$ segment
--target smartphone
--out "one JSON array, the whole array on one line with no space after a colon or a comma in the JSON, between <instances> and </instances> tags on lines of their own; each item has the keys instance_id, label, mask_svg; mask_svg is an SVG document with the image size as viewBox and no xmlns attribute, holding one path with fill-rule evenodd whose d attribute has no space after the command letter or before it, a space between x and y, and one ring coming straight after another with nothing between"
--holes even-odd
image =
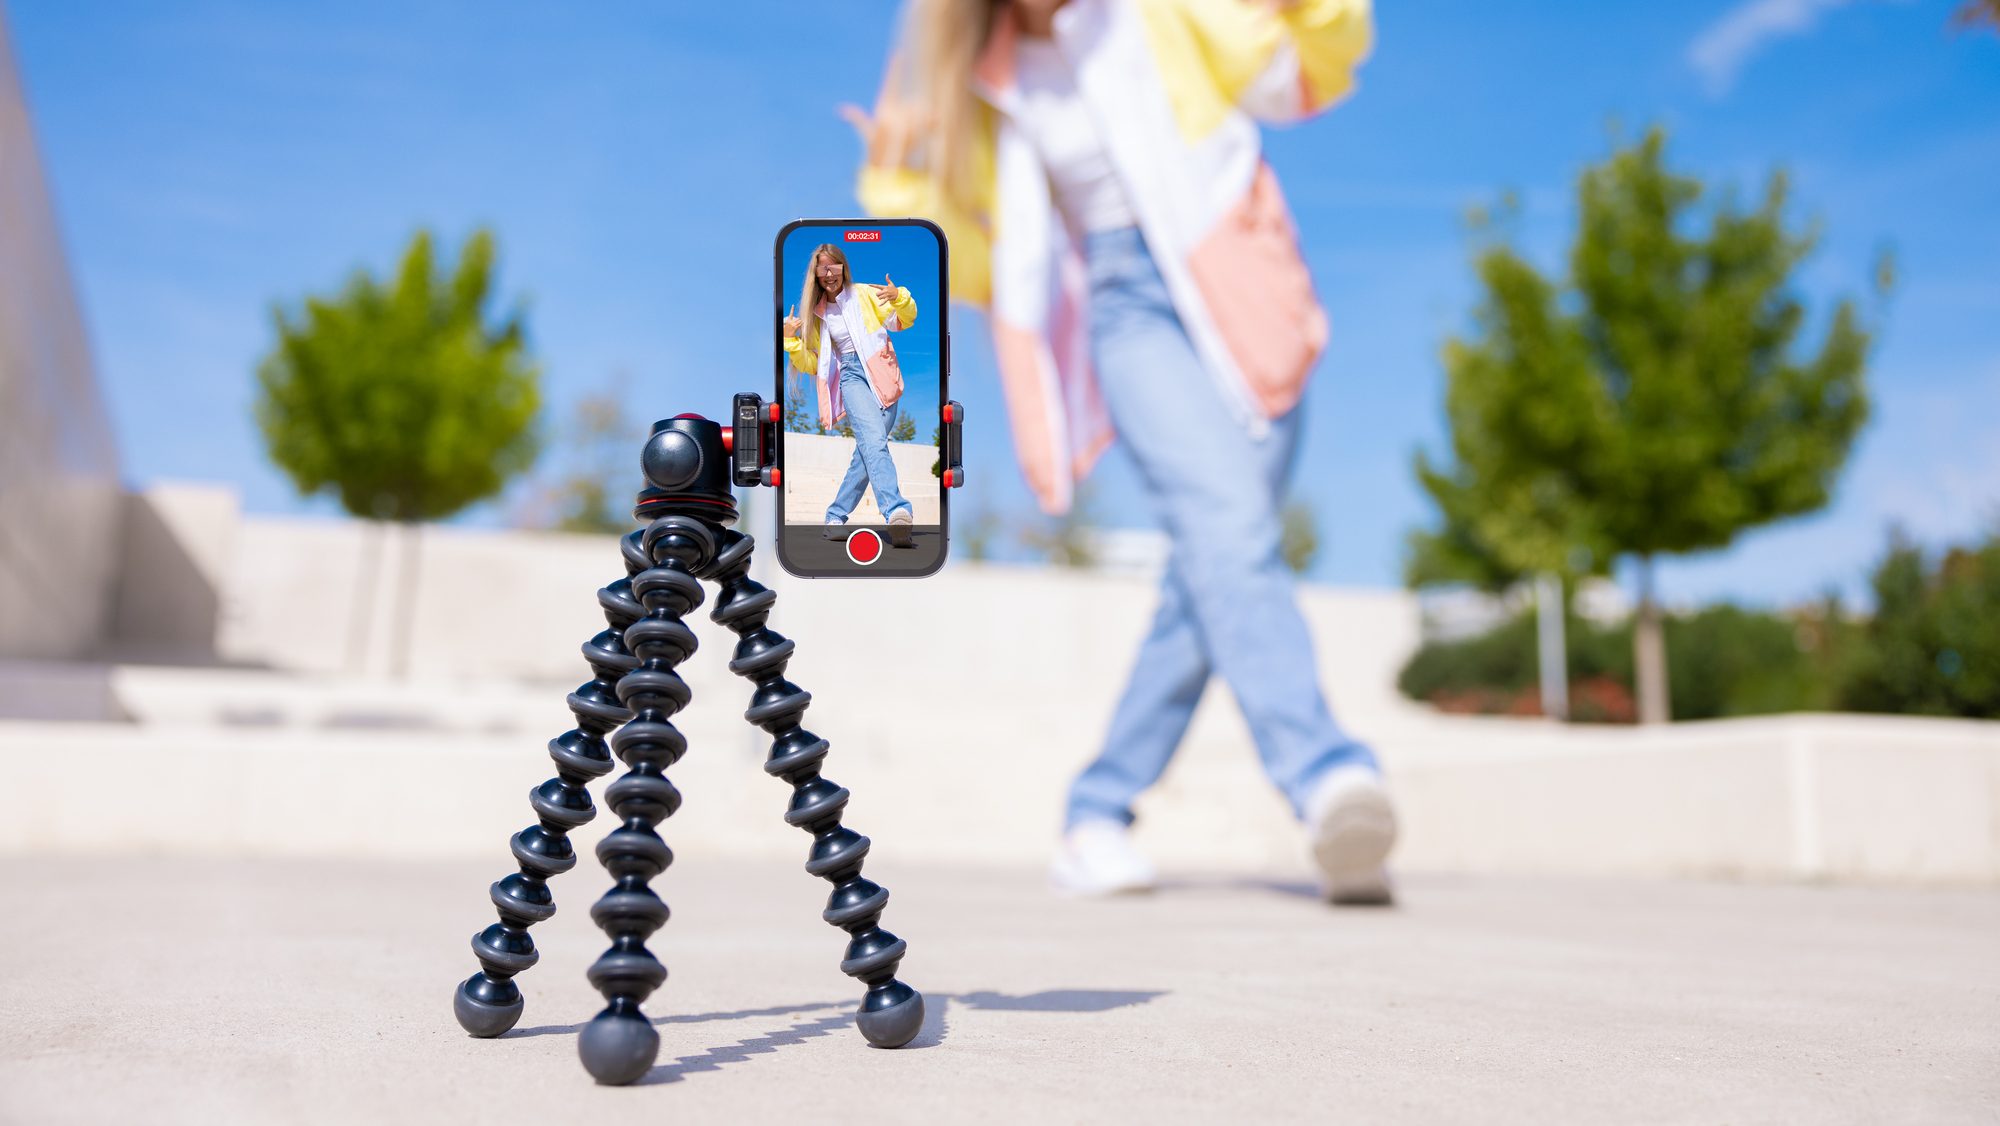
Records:
<instances>
[{"instance_id":1,"label":"smartphone","mask_svg":"<svg viewBox=\"0 0 2000 1126\"><path fill-rule=\"evenodd\" d=\"M771 400L782 408L777 444L780 565L801 577L922 577L942 568L948 551L949 491L943 480L949 363L947 243L940 229L926 219L800 219L781 229L774 244L775 377Z\"/></svg>"}]
</instances>

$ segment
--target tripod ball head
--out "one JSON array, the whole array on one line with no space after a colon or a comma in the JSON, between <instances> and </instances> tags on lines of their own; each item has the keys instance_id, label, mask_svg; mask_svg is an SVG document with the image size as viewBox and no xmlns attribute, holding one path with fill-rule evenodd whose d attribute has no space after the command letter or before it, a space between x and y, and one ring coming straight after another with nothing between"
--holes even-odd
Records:
<instances>
[{"instance_id":1,"label":"tripod ball head","mask_svg":"<svg viewBox=\"0 0 2000 1126\"><path fill-rule=\"evenodd\" d=\"M670 491L679 491L698 480L702 466L701 450L694 438L681 429L660 429L653 433L643 449L643 473L651 486Z\"/></svg>"},{"instance_id":2,"label":"tripod ball head","mask_svg":"<svg viewBox=\"0 0 2000 1126\"><path fill-rule=\"evenodd\" d=\"M736 515L729 457L721 425L698 414L686 413L655 422L640 459L648 487L640 493L634 516L648 521L672 511L683 511L732 524Z\"/></svg>"}]
</instances>

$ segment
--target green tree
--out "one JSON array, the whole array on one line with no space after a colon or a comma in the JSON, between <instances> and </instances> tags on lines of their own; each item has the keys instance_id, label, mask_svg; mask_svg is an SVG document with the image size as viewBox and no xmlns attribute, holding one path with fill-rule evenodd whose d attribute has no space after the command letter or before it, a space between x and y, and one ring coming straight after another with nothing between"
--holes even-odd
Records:
<instances>
[{"instance_id":1,"label":"green tree","mask_svg":"<svg viewBox=\"0 0 2000 1126\"><path fill-rule=\"evenodd\" d=\"M1296 498L1287 502L1281 511L1280 552L1285 565L1296 575L1304 575L1319 553L1320 543L1315 510L1308 502Z\"/></svg>"},{"instance_id":2,"label":"green tree","mask_svg":"<svg viewBox=\"0 0 2000 1126\"><path fill-rule=\"evenodd\" d=\"M977 506L962 514L955 511L953 519L952 536L955 546L962 549L966 558L977 563L991 560L996 537L1002 526L1001 516L982 501Z\"/></svg>"},{"instance_id":3,"label":"green tree","mask_svg":"<svg viewBox=\"0 0 2000 1126\"><path fill-rule=\"evenodd\" d=\"M1495 215L1475 214L1475 268L1483 293L1469 338L1449 338L1442 349L1452 460L1440 467L1422 450L1415 457L1416 476L1439 510L1438 526L1410 534L1405 573L1412 586L1458 581L1496 594L1539 572L1555 572L1570 580L1601 571L1609 564L1590 527L1587 506L1568 467L1590 454L1601 437L1593 419L1574 404L1589 397L1593 377L1583 340L1561 307L1564 294L1503 240L1502 234L1515 206L1509 197Z\"/></svg>"},{"instance_id":4,"label":"green tree","mask_svg":"<svg viewBox=\"0 0 2000 1126\"><path fill-rule=\"evenodd\" d=\"M621 377L607 387L578 398L560 440L565 452L565 473L554 488L555 529L568 532L624 534L635 526L631 511L636 478L636 456L644 430L627 414L623 391L626 381Z\"/></svg>"},{"instance_id":5,"label":"green tree","mask_svg":"<svg viewBox=\"0 0 2000 1126\"><path fill-rule=\"evenodd\" d=\"M1876 609L1866 628L1866 642L1841 692L1841 703L1855 710L1993 718L2000 717L2000 532L1976 545L1950 548L1934 559L1898 534L1871 577Z\"/></svg>"},{"instance_id":6,"label":"green tree","mask_svg":"<svg viewBox=\"0 0 2000 1126\"><path fill-rule=\"evenodd\" d=\"M353 515L403 525L404 561L396 660L398 671L406 669L417 522L442 519L494 494L533 463L538 451L539 366L528 352L521 312L490 315L495 247L491 232L481 229L466 241L455 264L437 261L429 232L414 235L393 278L382 279L358 269L339 292L271 311L276 343L256 368L259 395L254 410L270 457L303 495L330 493Z\"/></svg>"},{"instance_id":7,"label":"green tree","mask_svg":"<svg viewBox=\"0 0 2000 1126\"><path fill-rule=\"evenodd\" d=\"M1421 450L1416 457L1416 475L1440 511L1437 526L1409 534L1404 575L1412 587L1455 582L1497 595L1545 573L1556 582L1537 585L1537 599L1557 593L1541 624L1547 635L1519 639L1535 653L1551 706L1559 710L1570 679L1566 599L1585 576L1603 571L1609 564L1591 536L1582 499L1561 470L1588 440L1560 406L1590 374L1578 340L1561 327L1560 293L1511 248L1490 237L1500 229L1491 217L1474 217L1482 242L1474 264L1486 294L1474 315L1474 340L1448 339L1443 353L1453 460L1448 469L1437 466ZM1500 218L1511 215L1513 202L1504 201Z\"/></svg>"},{"instance_id":8,"label":"green tree","mask_svg":"<svg viewBox=\"0 0 2000 1126\"><path fill-rule=\"evenodd\" d=\"M1835 302L1816 348L1799 346L1807 315L1791 278L1818 238L1787 223L1787 179L1775 172L1752 207L1665 167L1665 134L1657 128L1583 173L1578 188L1578 226L1565 281L1548 280L1502 239L1491 240L1476 255L1483 295L1471 333L1444 348L1453 463L1440 468L1420 453L1417 476L1440 510L1443 526L1416 541L1438 563L1484 566L1492 577L1546 570L1568 575L1606 572L1617 558L1633 559L1641 588L1633 641L1641 717L1652 722L1668 719L1667 666L1652 573L1657 557L1725 547L1744 530L1822 508L1868 410L1863 378L1869 336L1849 298Z\"/></svg>"},{"instance_id":9,"label":"green tree","mask_svg":"<svg viewBox=\"0 0 2000 1126\"><path fill-rule=\"evenodd\" d=\"M900 442L909 442L915 440L917 429L914 419L907 415L902 415L892 429L888 436L890 440Z\"/></svg>"},{"instance_id":10,"label":"green tree","mask_svg":"<svg viewBox=\"0 0 2000 1126\"><path fill-rule=\"evenodd\" d=\"M1845 676L1854 631L1831 601L1790 611L1768 612L1721 604L1665 619L1673 664L1673 714L1688 719L1829 709ZM1422 646L1398 675L1403 693L1457 711L1534 713L1534 613L1523 611L1480 636L1447 642L1431 641ZM1603 626L1575 617L1567 625L1575 640L1572 663L1578 719L1628 722L1635 717L1628 689L1632 678L1631 623Z\"/></svg>"},{"instance_id":11,"label":"green tree","mask_svg":"<svg viewBox=\"0 0 2000 1126\"><path fill-rule=\"evenodd\" d=\"M805 393L803 377L788 371L786 383L787 388L783 416L783 425L787 433L825 433L824 428L816 418L816 406L809 406Z\"/></svg>"},{"instance_id":12,"label":"green tree","mask_svg":"<svg viewBox=\"0 0 2000 1126\"><path fill-rule=\"evenodd\" d=\"M1018 534L1023 545L1056 565L1084 569L1094 567L1098 561L1094 532L1094 488L1080 481L1074 491L1070 507L1062 515L1041 517L1026 524Z\"/></svg>"}]
</instances>

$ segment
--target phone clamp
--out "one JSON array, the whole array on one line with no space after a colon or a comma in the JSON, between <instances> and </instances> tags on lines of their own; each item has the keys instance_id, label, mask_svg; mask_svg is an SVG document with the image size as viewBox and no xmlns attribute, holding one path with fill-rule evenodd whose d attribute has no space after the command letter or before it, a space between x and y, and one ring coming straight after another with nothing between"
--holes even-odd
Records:
<instances>
[{"instance_id":1,"label":"phone clamp","mask_svg":"<svg viewBox=\"0 0 2000 1126\"><path fill-rule=\"evenodd\" d=\"M941 408L942 423L941 446L941 482L947 488L961 488L965 482L965 471L963 465L963 426L965 411L962 404L950 399Z\"/></svg>"},{"instance_id":2,"label":"phone clamp","mask_svg":"<svg viewBox=\"0 0 2000 1126\"><path fill-rule=\"evenodd\" d=\"M518 869L489 888L500 920L471 939L481 970L456 988L453 1012L473 1037L496 1038L516 1025L525 1003L513 979L540 959L528 928L556 913L548 881L578 862L568 834L596 816L587 784L614 769L613 754L629 768L604 794L620 824L597 845L596 855L615 882L590 911L612 942L587 973L608 1004L578 1035L583 1066L602 1084L621 1085L643 1078L657 1059L660 1035L639 1007L666 980L666 969L643 943L668 920L668 906L648 885L674 858L654 827L677 810L682 797L664 774L688 749L670 718L689 704L693 692L674 669L696 651L696 636L682 620L705 599L704 581L719 587L711 618L739 637L728 668L755 684L744 718L773 737L764 770L792 785L785 821L813 835L805 869L834 885L822 918L850 935L840 969L868 986L855 1020L866 1041L880 1048L902 1047L918 1034L924 1019L923 995L895 977L907 943L878 925L890 893L860 874L871 841L840 822L851 793L819 773L830 743L798 725L811 696L783 676L796 644L766 625L777 596L748 576L755 541L732 527L738 517L732 485L781 483L772 458L779 408L739 393L729 428L692 413L656 422L640 457L646 482L633 511L647 525L621 538L625 574L596 593L608 626L581 647L594 678L566 697L577 724L547 744L557 774L528 795L537 819L509 842Z\"/></svg>"},{"instance_id":3,"label":"phone clamp","mask_svg":"<svg viewBox=\"0 0 2000 1126\"><path fill-rule=\"evenodd\" d=\"M731 460L733 484L744 487L779 486L782 482L776 459L779 429L782 419L783 406L776 402L767 403L754 393L739 392L733 395L731 425L722 431L723 445Z\"/></svg>"}]
</instances>

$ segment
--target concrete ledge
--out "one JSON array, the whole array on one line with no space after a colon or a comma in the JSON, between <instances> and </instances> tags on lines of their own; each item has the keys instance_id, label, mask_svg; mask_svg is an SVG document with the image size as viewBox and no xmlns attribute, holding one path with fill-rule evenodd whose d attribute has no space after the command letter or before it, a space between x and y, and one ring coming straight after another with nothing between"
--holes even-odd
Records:
<instances>
[{"instance_id":1,"label":"concrete ledge","mask_svg":"<svg viewBox=\"0 0 2000 1126\"><path fill-rule=\"evenodd\" d=\"M2000 883L2000 725L1870 717L1805 716L1692 725L1663 732L1585 731L1443 719L1379 738L1406 824L1398 866L1421 870L1980 884ZM526 792L551 774L542 734L17 724L0 725L0 770L27 796L0 826L0 853L397 857L504 856L506 837L530 822ZM1070 726L1027 705L959 721L940 737L856 708L815 706L808 725L835 741L826 774L854 790L848 823L897 852L939 863L1039 865L1051 849L1063 787L1091 750L1096 723ZM1254 871L1303 879L1302 835L1227 721L1206 706L1189 747L1141 808L1140 842L1170 871ZM787 790L760 770L763 741L737 720L740 691L678 717L694 748L672 774L688 801L663 832L675 847L732 856L801 856L807 842L779 821ZM607 826L603 817L576 836L586 850Z\"/></svg>"},{"instance_id":2,"label":"concrete ledge","mask_svg":"<svg viewBox=\"0 0 2000 1126\"><path fill-rule=\"evenodd\" d=\"M1395 778L1412 826L1405 860L1428 868L1520 872L1696 874L1729 877L1947 882L2000 882L2000 724L1904 717L1797 715L1678 725L1661 730L1549 729L1536 736L1497 729L1461 748L1415 738L1400 745Z\"/></svg>"}]
</instances>

